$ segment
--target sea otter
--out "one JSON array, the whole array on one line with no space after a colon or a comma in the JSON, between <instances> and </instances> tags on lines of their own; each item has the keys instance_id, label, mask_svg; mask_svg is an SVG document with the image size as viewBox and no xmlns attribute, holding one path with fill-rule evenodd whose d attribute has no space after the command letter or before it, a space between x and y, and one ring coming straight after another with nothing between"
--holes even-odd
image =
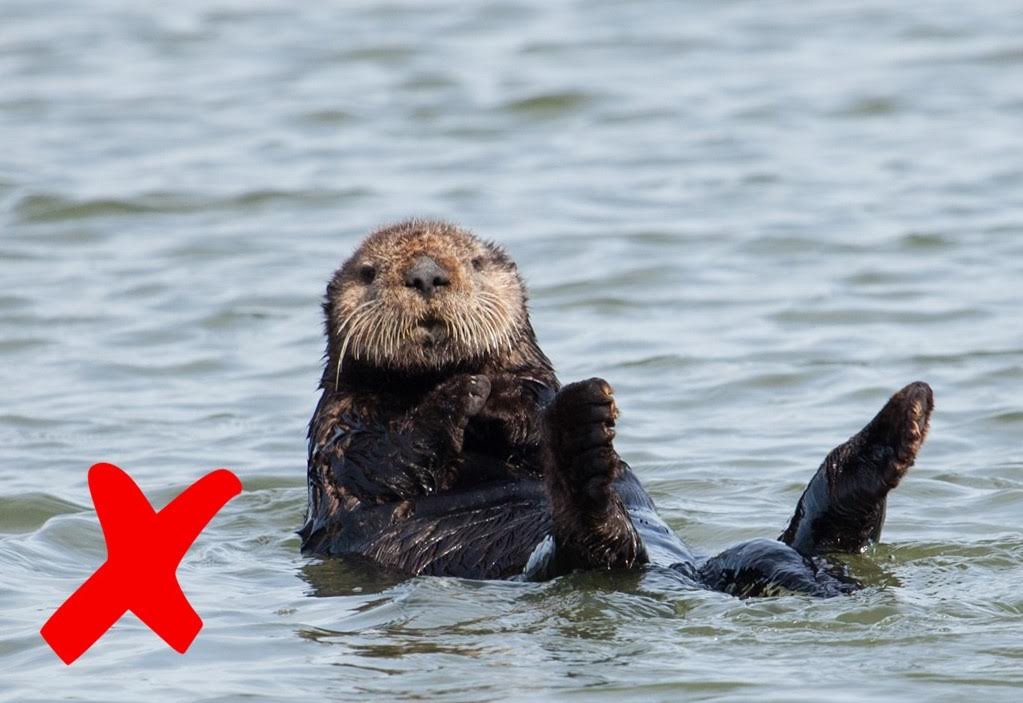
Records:
<instances>
[{"instance_id":1,"label":"sea otter","mask_svg":"<svg viewBox=\"0 0 1023 703\"><path fill-rule=\"evenodd\" d=\"M562 386L538 343L528 316L526 290L513 262L501 248L449 223L412 220L372 233L331 278L324 303L327 344L320 399L309 426L307 519L300 531L304 553L363 557L400 572L484 579L547 579L578 569L666 568L688 582L746 597L786 591L828 596L855 590L857 582L822 558L831 552L859 552L880 537L887 497L912 465L927 432L933 402L931 389L921 381L905 387L857 434L831 452L810 481L780 538L752 540L710 557L696 555L661 519L634 473L613 448L617 410L610 385L599 377Z\"/></svg>"}]
</instances>

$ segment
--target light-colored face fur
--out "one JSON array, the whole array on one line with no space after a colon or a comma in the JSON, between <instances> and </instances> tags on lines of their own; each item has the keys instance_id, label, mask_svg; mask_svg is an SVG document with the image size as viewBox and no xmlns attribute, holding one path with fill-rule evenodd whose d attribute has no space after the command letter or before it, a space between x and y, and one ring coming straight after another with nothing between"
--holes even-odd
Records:
<instances>
[{"instance_id":1,"label":"light-colored face fur","mask_svg":"<svg viewBox=\"0 0 1023 703\"><path fill-rule=\"evenodd\" d=\"M328 288L327 302L329 354L336 382L350 358L381 368L412 371L438 369L465 362L478 361L510 350L526 324L525 291L514 264L500 249L455 226L438 222L410 221L371 234L337 273ZM410 279L410 271L427 256L438 266L444 277L431 279L442 283L428 291L416 287Z\"/></svg>"}]
</instances>

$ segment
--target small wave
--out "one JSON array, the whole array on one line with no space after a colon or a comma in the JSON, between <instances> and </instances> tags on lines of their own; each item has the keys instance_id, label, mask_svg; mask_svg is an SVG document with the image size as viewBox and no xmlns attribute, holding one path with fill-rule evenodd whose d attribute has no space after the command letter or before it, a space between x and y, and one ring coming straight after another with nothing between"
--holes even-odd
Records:
<instances>
[{"instance_id":1,"label":"small wave","mask_svg":"<svg viewBox=\"0 0 1023 703\"><path fill-rule=\"evenodd\" d=\"M17 339L0 339L0 353L18 352L27 350L38 349L52 343L50 340L38 338L19 338Z\"/></svg>"},{"instance_id":2,"label":"small wave","mask_svg":"<svg viewBox=\"0 0 1023 703\"><path fill-rule=\"evenodd\" d=\"M14 207L14 212L19 221L26 223L59 221L64 220L119 216L159 211L154 205L136 201L113 199L76 200L53 195L29 195L18 201Z\"/></svg>"},{"instance_id":3,"label":"small wave","mask_svg":"<svg viewBox=\"0 0 1023 703\"><path fill-rule=\"evenodd\" d=\"M701 362L701 360L693 357L689 357L676 354L661 354L637 359L626 360L617 364L621 368L629 368L649 370L676 370L688 367Z\"/></svg>"},{"instance_id":4,"label":"small wave","mask_svg":"<svg viewBox=\"0 0 1023 703\"><path fill-rule=\"evenodd\" d=\"M321 109L303 113L301 118L310 123L328 125L333 125L346 124L354 120L356 117L354 113L348 111L337 109Z\"/></svg>"},{"instance_id":5,"label":"small wave","mask_svg":"<svg viewBox=\"0 0 1023 703\"><path fill-rule=\"evenodd\" d=\"M911 251L930 250L938 250L946 248L954 244L945 234L933 232L910 232L901 237L899 241L900 245L904 248Z\"/></svg>"},{"instance_id":6,"label":"small wave","mask_svg":"<svg viewBox=\"0 0 1023 703\"><path fill-rule=\"evenodd\" d=\"M392 66L404 63L416 57L420 53L418 47L406 45L377 45L344 50L335 54L333 58L342 63L355 62L366 62Z\"/></svg>"},{"instance_id":7,"label":"small wave","mask_svg":"<svg viewBox=\"0 0 1023 703\"><path fill-rule=\"evenodd\" d=\"M221 196L209 197L184 193L150 193L127 198L76 199L54 194L33 194L22 197L14 206L14 213L19 222L27 224L74 220L116 218L144 214L188 214L227 210L249 210L273 206L283 203L299 203L307 205L333 205L348 198L360 197L369 193L365 189L356 188L345 190L299 190L293 191L262 189Z\"/></svg>"},{"instance_id":8,"label":"small wave","mask_svg":"<svg viewBox=\"0 0 1023 703\"><path fill-rule=\"evenodd\" d=\"M897 113L900 109L900 104L896 99L886 96L870 96L856 99L837 111L837 116L856 117L885 117Z\"/></svg>"},{"instance_id":9,"label":"small wave","mask_svg":"<svg viewBox=\"0 0 1023 703\"><path fill-rule=\"evenodd\" d=\"M26 493L0 496L0 533L26 533L36 531L49 519L57 515L85 511L85 507L49 494L40 492Z\"/></svg>"},{"instance_id":10,"label":"small wave","mask_svg":"<svg viewBox=\"0 0 1023 703\"><path fill-rule=\"evenodd\" d=\"M500 106L500 110L532 117L547 118L572 114L577 112L586 107L596 100L594 95L577 91L564 91L538 94L523 98L509 101Z\"/></svg>"},{"instance_id":11,"label":"small wave","mask_svg":"<svg viewBox=\"0 0 1023 703\"><path fill-rule=\"evenodd\" d=\"M769 318L778 322L819 324L874 324L878 323L909 324L938 323L960 320L980 320L990 315L985 311L974 308L951 308L935 311L913 310L898 310L863 308L836 308L830 309L808 308L793 308L770 314Z\"/></svg>"}]
</instances>

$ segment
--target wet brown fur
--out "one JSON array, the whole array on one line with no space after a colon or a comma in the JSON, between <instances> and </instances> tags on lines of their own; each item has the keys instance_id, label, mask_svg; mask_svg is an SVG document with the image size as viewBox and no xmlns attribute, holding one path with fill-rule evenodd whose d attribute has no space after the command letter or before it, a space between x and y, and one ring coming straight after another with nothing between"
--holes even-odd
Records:
<instances>
[{"instance_id":1,"label":"wet brown fur","mask_svg":"<svg viewBox=\"0 0 1023 703\"><path fill-rule=\"evenodd\" d=\"M789 526L778 540L752 540L700 561L657 516L652 501L613 447L617 410L610 385L598 377L562 386L539 346L529 320L526 291L514 264L500 248L448 223L412 220L372 233L330 280L325 301L327 348L319 402L309 427L308 512L301 534L305 553L364 557L401 572L483 578L547 578L576 569L630 568L653 559L701 585L745 596L791 590L827 596L856 588L818 558L822 553L859 551L879 538L888 494L908 471L925 436L933 403L930 387L919 382L902 389L862 431L832 451L806 488Z\"/></svg>"},{"instance_id":2,"label":"wet brown fur","mask_svg":"<svg viewBox=\"0 0 1023 703\"><path fill-rule=\"evenodd\" d=\"M514 264L500 248L447 223L413 220L372 233L338 271L329 284L325 304L327 347L321 399L310 426L310 509L303 535L307 551L360 554L413 573L437 572L476 576L521 569L530 549L550 530L560 537L560 557L565 567L625 567L643 559L642 546L612 485L628 470L611 447L613 416L590 417L594 403L611 407L610 386L596 379L589 382L597 394L571 403L571 392L557 405L557 416L544 411L561 387L549 361L537 344L527 311L527 294ZM556 454L545 445L551 435L594 434L603 451L599 462L574 461L572 446ZM443 283L429 295L409 284L408 273L425 256L444 271ZM433 558L441 523L453 523L455 563ZM569 482L554 478L562 464L601 489L590 497ZM491 564L481 571L463 571L473 542L481 560ZM495 492L496 507L472 503L478 490ZM422 520L426 504L447 506L436 520ZM491 511L482 525L468 514ZM507 496L530 494L518 504Z\"/></svg>"}]
</instances>

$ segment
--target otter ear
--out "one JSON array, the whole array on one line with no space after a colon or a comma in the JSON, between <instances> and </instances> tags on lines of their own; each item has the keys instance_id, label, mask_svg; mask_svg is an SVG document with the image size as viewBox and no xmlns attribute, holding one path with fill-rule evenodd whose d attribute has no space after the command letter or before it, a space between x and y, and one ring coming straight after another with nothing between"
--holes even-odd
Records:
<instances>
[{"instance_id":1,"label":"otter ear","mask_svg":"<svg viewBox=\"0 0 1023 703\"><path fill-rule=\"evenodd\" d=\"M515 263L502 246L490 240L484 240L484 244L490 252L492 260L503 267L513 269L518 269Z\"/></svg>"}]
</instances>

